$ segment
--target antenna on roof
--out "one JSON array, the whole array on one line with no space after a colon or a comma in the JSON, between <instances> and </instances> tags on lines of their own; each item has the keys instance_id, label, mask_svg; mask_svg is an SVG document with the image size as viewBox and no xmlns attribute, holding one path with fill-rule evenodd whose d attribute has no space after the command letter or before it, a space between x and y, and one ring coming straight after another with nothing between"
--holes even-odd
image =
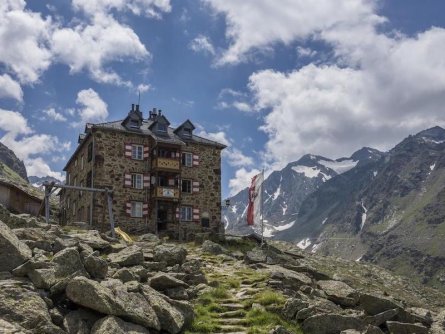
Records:
<instances>
[{"instance_id":1,"label":"antenna on roof","mask_svg":"<svg viewBox=\"0 0 445 334\"><path fill-rule=\"evenodd\" d=\"M140 95L140 90L138 90L138 105L140 105L140 99L141 93Z\"/></svg>"}]
</instances>

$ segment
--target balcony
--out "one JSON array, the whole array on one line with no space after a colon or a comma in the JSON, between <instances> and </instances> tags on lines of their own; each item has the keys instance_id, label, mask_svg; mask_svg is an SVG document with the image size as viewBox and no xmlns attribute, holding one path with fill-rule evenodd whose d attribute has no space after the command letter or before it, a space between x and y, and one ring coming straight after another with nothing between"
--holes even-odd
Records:
<instances>
[{"instance_id":1,"label":"balcony","mask_svg":"<svg viewBox=\"0 0 445 334\"><path fill-rule=\"evenodd\" d=\"M161 187L159 186L154 188L154 192L153 197L158 199L173 200L178 200L179 198L179 189L175 188L167 187Z\"/></svg>"},{"instance_id":2,"label":"balcony","mask_svg":"<svg viewBox=\"0 0 445 334\"><path fill-rule=\"evenodd\" d=\"M161 158L155 158L153 161L152 168L154 169L158 169L174 171L179 171L180 167L180 161L179 159Z\"/></svg>"}]
</instances>

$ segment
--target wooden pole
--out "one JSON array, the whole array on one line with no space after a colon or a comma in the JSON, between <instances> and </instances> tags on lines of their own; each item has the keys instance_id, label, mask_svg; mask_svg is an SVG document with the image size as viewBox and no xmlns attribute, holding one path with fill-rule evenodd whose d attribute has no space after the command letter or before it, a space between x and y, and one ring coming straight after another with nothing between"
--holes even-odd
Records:
<instances>
[{"instance_id":1,"label":"wooden pole","mask_svg":"<svg viewBox=\"0 0 445 334\"><path fill-rule=\"evenodd\" d=\"M112 208L112 197L111 193L107 188L106 191L107 199L109 218L111 233L111 235L114 239L115 237L115 229L113 213Z\"/></svg>"},{"instance_id":2,"label":"wooden pole","mask_svg":"<svg viewBox=\"0 0 445 334\"><path fill-rule=\"evenodd\" d=\"M50 185L45 185L45 220L46 224L49 224L50 212L49 203L50 189Z\"/></svg>"}]
</instances>

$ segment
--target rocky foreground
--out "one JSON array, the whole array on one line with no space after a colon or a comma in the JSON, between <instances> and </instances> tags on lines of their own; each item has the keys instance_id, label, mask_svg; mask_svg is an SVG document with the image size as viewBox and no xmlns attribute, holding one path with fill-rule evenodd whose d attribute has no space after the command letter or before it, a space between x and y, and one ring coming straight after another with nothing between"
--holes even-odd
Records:
<instances>
[{"instance_id":1,"label":"rocky foreground","mask_svg":"<svg viewBox=\"0 0 445 334\"><path fill-rule=\"evenodd\" d=\"M378 267L307 254L284 243L275 243L260 250L253 242L228 240L222 245L206 240L202 245L169 243L149 234L138 237L136 242L129 244L96 231L46 225L34 218L24 215L13 215L0 207L0 333L74 333L78 334L133 333L341 333L445 333L445 295L437 291L417 286Z\"/></svg>"}]
</instances>

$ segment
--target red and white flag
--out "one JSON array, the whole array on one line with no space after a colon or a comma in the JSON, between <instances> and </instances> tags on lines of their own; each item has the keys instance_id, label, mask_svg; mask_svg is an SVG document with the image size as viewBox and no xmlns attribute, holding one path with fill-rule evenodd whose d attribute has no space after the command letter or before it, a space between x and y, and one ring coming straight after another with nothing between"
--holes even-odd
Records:
<instances>
[{"instance_id":1,"label":"red and white flag","mask_svg":"<svg viewBox=\"0 0 445 334\"><path fill-rule=\"evenodd\" d=\"M261 220L261 213L262 189L262 185L264 178L263 172L252 178L252 182L249 191L249 197L247 213L247 225L253 225Z\"/></svg>"}]
</instances>

